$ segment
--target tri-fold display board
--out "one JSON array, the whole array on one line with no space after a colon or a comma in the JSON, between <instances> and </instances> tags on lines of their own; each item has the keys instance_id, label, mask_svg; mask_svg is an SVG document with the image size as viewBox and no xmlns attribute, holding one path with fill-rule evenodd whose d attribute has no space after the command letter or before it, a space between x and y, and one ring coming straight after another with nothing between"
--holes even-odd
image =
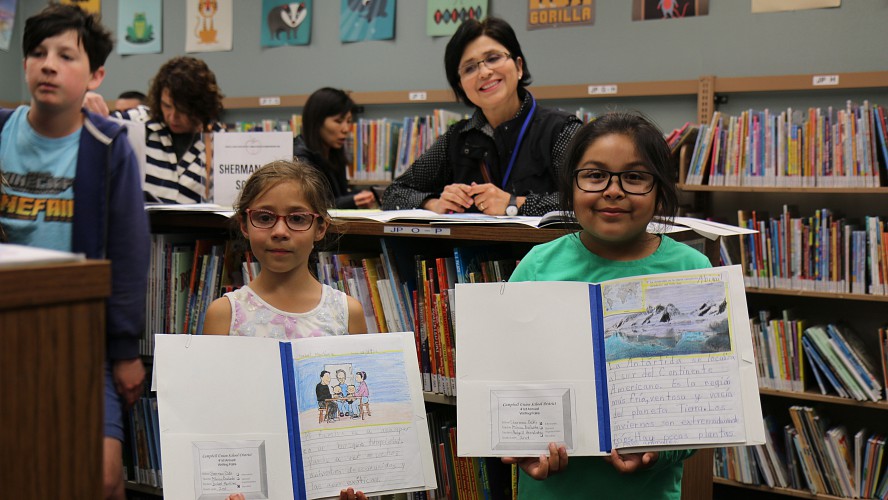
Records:
<instances>
[{"instance_id":1,"label":"tri-fold display board","mask_svg":"<svg viewBox=\"0 0 888 500\"><path fill-rule=\"evenodd\" d=\"M529 282L456 285L456 347L458 452L459 456L538 456L550 442L564 443L572 455L608 455L613 447L624 452L762 444L765 440L741 267L734 266L612 280L597 284L577 282Z\"/></svg>"}]
</instances>

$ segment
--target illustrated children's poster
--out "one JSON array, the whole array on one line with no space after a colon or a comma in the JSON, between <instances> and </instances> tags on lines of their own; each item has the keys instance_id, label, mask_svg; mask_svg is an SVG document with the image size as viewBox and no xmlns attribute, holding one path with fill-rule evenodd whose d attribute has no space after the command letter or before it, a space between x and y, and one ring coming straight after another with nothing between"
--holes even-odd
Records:
<instances>
[{"instance_id":1,"label":"illustrated children's poster","mask_svg":"<svg viewBox=\"0 0 888 500\"><path fill-rule=\"evenodd\" d=\"M633 0L632 17L633 21L664 19L673 19L707 15L709 0Z\"/></svg>"},{"instance_id":2,"label":"illustrated children's poster","mask_svg":"<svg viewBox=\"0 0 888 500\"><path fill-rule=\"evenodd\" d=\"M62 0L58 3L65 5L74 5L79 7L83 10L89 13L94 14L101 14L101 0Z\"/></svg>"},{"instance_id":3,"label":"illustrated children's poster","mask_svg":"<svg viewBox=\"0 0 888 500\"><path fill-rule=\"evenodd\" d=\"M241 188L252 173L262 166L275 160L292 160L292 132L226 132L214 134L213 143L212 173L213 203L230 208L239 197Z\"/></svg>"},{"instance_id":4,"label":"illustrated children's poster","mask_svg":"<svg viewBox=\"0 0 888 500\"><path fill-rule=\"evenodd\" d=\"M135 54L162 53L162 0L120 0L118 10L118 16L117 51L122 55Z\"/></svg>"},{"instance_id":5,"label":"illustrated children's poster","mask_svg":"<svg viewBox=\"0 0 888 500\"><path fill-rule=\"evenodd\" d=\"M461 23L469 19L483 20L488 14L488 0L427 0L427 36L452 36Z\"/></svg>"},{"instance_id":6,"label":"illustrated children's poster","mask_svg":"<svg viewBox=\"0 0 888 500\"><path fill-rule=\"evenodd\" d=\"M788 11L829 8L837 8L841 6L841 0L752 0L751 13L758 13Z\"/></svg>"},{"instance_id":7,"label":"illustrated children's poster","mask_svg":"<svg viewBox=\"0 0 888 500\"><path fill-rule=\"evenodd\" d=\"M282 498L312 499L337 496L341 489L349 486L373 495L436 489L435 472L412 333L401 333L304 338L289 342L253 337L157 335L154 369L158 398L164 494L169 498L224 499L233 492L255 499Z\"/></svg>"},{"instance_id":8,"label":"illustrated children's poster","mask_svg":"<svg viewBox=\"0 0 888 500\"><path fill-rule=\"evenodd\" d=\"M345 42L354 42L370 40L386 40L394 38L394 24L396 8L396 0L341 0L340 29L340 41Z\"/></svg>"},{"instance_id":9,"label":"illustrated children's poster","mask_svg":"<svg viewBox=\"0 0 888 500\"><path fill-rule=\"evenodd\" d=\"M186 16L185 51L190 53L203 52L230 51L233 45L233 0L185 0L186 6Z\"/></svg>"},{"instance_id":10,"label":"illustrated children's poster","mask_svg":"<svg viewBox=\"0 0 888 500\"><path fill-rule=\"evenodd\" d=\"M456 328L458 455L463 456L538 456L550 442L563 443L571 455L604 455L617 448L624 452L764 444L764 431L741 266L732 266L611 280L598 284L575 282L527 282L456 285ZM508 344L510 356L489 356Z\"/></svg>"},{"instance_id":11,"label":"illustrated children's poster","mask_svg":"<svg viewBox=\"0 0 888 500\"><path fill-rule=\"evenodd\" d=\"M15 18L17 0L0 0L0 50L8 51L10 46Z\"/></svg>"},{"instance_id":12,"label":"illustrated children's poster","mask_svg":"<svg viewBox=\"0 0 888 500\"><path fill-rule=\"evenodd\" d=\"M546 28L557 28L586 25L592 25L594 21L594 0L529 0L527 30Z\"/></svg>"},{"instance_id":13,"label":"illustrated children's poster","mask_svg":"<svg viewBox=\"0 0 888 500\"><path fill-rule=\"evenodd\" d=\"M261 41L261 47L269 47L289 45L308 45L311 35L311 24L313 8L311 0L304 0L297 2L282 0L263 0L262 8Z\"/></svg>"}]
</instances>

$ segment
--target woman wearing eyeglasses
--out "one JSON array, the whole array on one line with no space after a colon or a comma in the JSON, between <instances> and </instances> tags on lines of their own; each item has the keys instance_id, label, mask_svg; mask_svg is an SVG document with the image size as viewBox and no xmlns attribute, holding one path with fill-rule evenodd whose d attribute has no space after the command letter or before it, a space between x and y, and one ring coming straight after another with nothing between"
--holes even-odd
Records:
<instances>
[{"instance_id":1,"label":"woman wearing eyeglasses","mask_svg":"<svg viewBox=\"0 0 888 500\"><path fill-rule=\"evenodd\" d=\"M383 209L402 209L423 208L440 213L476 211L491 215L541 215L558 209L557 180L563 165L565 150L573 135L582 124L578 118L568 113L540 106L525 87L532 82L526 60L511 26L501 19L490 17L483 21L471 20L464 22L450 40L445 51L444 63L448 81L458 99L477 108L472 117L454 124L387 189L383 197Z\"/></svg>"}]
</instances>

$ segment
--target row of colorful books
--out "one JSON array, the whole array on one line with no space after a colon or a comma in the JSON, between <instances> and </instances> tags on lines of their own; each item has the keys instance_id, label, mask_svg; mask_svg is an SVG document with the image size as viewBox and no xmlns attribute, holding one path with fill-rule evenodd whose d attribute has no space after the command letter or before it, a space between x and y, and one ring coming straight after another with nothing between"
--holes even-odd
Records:
<instances>
[{"instance_id":1,"label":"row of colorful books","mask_svg":"<svg viewBox=\"0 0 888 500\"><path fill-rule=\"evenodd\" d=\"M352 161L348 167L347 174L348 179L354 181L390 181L398 158L398 148L403 122L386 119L360 119L354 124L350 144Z\"/></svg>"},{"instance_id":2,"label":"row of colorful books","mask_svg":"<svg viewBox=\"0 0 888 500\"><path fill-rule=\"evenodd\" d=\"M432 443L438 489L430 493L431 498L450 500L503 499L512 498L513 485L512 468L502 463L498 458L458 457L456 453L457 430L454 409L435 409L427 413L429 432Z\"/></svg>"},{"instance_id":3,"label":"row of colorful books","mask_svg":"<svg viewBox=\"0 0 888 500\"><path fill-rule=\"evenodd\" d=\"M865 498L888 499L888 461L885 457L885 435L862 429L851 436L844 425L831 426L812 407L794 406L789 409L791 423L781 429L772 416L764 417L768 428L765 445L716 449L713 475L742 483L809 491L815 494L824 494L847 498Z\"/></svg>"},{"instance_id":4,"label":"row of colorful books","mask_svg":"<svg viewBox=\"0 0 888 500\"><path fill-rule=\"evenodd\" d=\"M240 263L245 261L244 252L238 249L235 240L205 239L187 235L162 233L153 235L147 298L146 333L141 341L140 352L149 355L153 353L153 334L157 332L198 334L202 332L204 313L211 302L226 292L243 285L242 269L247 269Z\"/></svg>"},{"instance_id":5,"label":"row of colorful books","mask_svg":"<svg viewBox=\"0 0 888 500\"><path fill-rule=\"evenodd\" d=\"M803 392L806 388L805 372L811 373L820 393L824 395L830 394L862 401L866 400L879 401L888 397L888 364L884 330L880 328L878 362L873 362L867 348L850 328L833 324L807 326L803 320L793 318L791 311L783 311L781 318L772 318L768 311L760 311L757 317L751 318L751 328L760 387L786 391Z\"/></svg>"},{"instance_id":6,"label":"row of colorful books","mask_svg":"<svg viewBox=\"0 0 888 500\"><path fill-rule=\"evenodd\" d=\"M293 114L289 120L273 119L264 119L260 121L237 121L225 124L225 130L232 132L267 132L288 131L292 132L294 136L301 134L302 123L302 119L301 115Z\"/></svg>"},{"instance_id":7,"label":"row of colorful books","mask_svg":"<svg viewBox=\"0 0 888 500\"><path fill-rule=\"evenodd\" d=\"M126 480L158 488L163 488L163 480L160 449L160 435L157 402L157 397L142 396L128 413L124 423L125 431L128 438L124 443L125 448L123 456L124 462L124 472Z\"/></svg>"},{"instance_id":8,"label":"row of colorful books","mask_svg":"<svg viewBox=\"0 0 888 500\"><path fill-rule=\"evenodd\" d=\"M838 216L829 209L819 209L812 215L805 217L795 216L792 208L785 206L777 217L770 217L765 213L742 210L738 212L738 226L759 231L740 238L740 260L745 272L747 286L753 287L880 295L888 295L888 228L884 217L868 216L861 222Z\"/></svg>"},{"instance_id":9,"label":"row of colorful books","mask_svg":"<svg viewBox=\"0 0 888 500\"><path fill-rule=\"evenodd\" d=\"M688 169L686 183L691 185L809 187L879 187L888 177L888 126L885 109L865 101L861 106L848 101L844 109L810 108L805 112L790 108L779 112L748 110L735 117L715 111L709 124L701 124Z\"/></svg>"},{"instance_id":10,"label":"row of colorful books","mask_svg":"<svg viewBox=\"0 0 888 500\"><path fill-rule=\"evenodd\" d=\"M428 254L415 254L399 247L395 240L383 238L381 242L382 254L319 252L317 275L320 281L345 292L359 300L362 304L369 332L413 331L416 338L417 353L425 391L455 396L455 340L453 308L454 287L456 283L503 281L508 279L516 264L515 258L503 258L501 250L489 245L457 247L452 250L440 251Z\"/></svg>"}]
</instances>

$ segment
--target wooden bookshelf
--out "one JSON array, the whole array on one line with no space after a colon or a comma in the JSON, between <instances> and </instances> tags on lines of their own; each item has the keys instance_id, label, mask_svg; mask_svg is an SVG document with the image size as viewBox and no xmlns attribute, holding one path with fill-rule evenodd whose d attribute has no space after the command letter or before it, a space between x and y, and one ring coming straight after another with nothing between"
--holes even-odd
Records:
<instances>
[{"instance_id":1,"label":"wooden bookshelf","mask_svg":"<svg viewBox=\"0 0 888 500\"><path fill-rule=\"evenodd\" d=\"M534 86L528 87L535 97L542 99L573 99L688 95L698 94L698 79L686 80L631 82L596 82L568 85ZM451 89L410 89L389 91L355 91L350 93L351 98L359 105L447 104L453 104L457 101ZM224 109L298 108L305 104L309 94L283 95L228 97L223 99ZM275 104L263 104L271 101Z\"/></svg>"},{"instance_id":2,"label":"wooden bookshelf","mask_svg":"<svg viewBox=\"0 0 888 500\"><path fill-rule=\"evenodd\" d=\"M789 497L829 500L841 500L843 498L825 494L814 494L809 492L787 488L762 486L760 485L753 485L739 482L719 477L713 477L713 483L733 487L756 491L773 493Z\"/></svg>"},{"instance_id":3,"label":"wooden bookshelf","mask_svg":"<svg viewBox=\"0 0 888 500\"><path fill-rule=\"evenodd\" d=\"M845 72L833 73L827 72L808 74L744 77L715 77L714 93L730 93L792 91L813 91L870 88L888 88L888 71L879 71L877 72Z\"/></svg>"},{"instance_id":4,"label":"wooden bookshelf","mask_svg":"<svg viewBox=\"0 0 888 500\"><path fill-rule=\"evenodd\" d=\"M860 301L881 302L888 302L888 296L882 295L859 294L826 292L799 290L767 288L746 287L746 292L754 294L779 295L815 298L832 299L839 299Z\"/></svg>"},{"instance_id":5,"label":"wooden bookshelf","mask_svg":"<svg viewBox=\"0 0 888 500\"><path fill-rule=\"evenodd\" d=\"M784 391L766 388L759 388L759 394L768 396L795 399L859 407L884 411L888 410L888 402L882 401L875 402L873 401L859 401L854 399L831 395L823 395L819 393L809 392Z\"/></svg>"},{"instance_id":6,"label":"wooden bookshelf","mask_svg":"<svg viewBox=\"0 0 888 500\"><path fill-rule=\"evenodd\" d=\"M430 392L424 392L423 394L425 403L431 403L447 405L456 406L456 397L451 396L447 396L442 394Z\"/></svg>"},{"instance_id":7,"label":"wooden bookshelf","mask_svg":"<svg viewBox=\"0 0 888 500\"><path fill-rule=\"evenodd\" d=\"M817 194L888 194L888 187L775 187L733 186L718 186L702 185L680 184L678 189L688 192L720 192L743 193L794 193Z\"/></svg>"}]
</instances>

